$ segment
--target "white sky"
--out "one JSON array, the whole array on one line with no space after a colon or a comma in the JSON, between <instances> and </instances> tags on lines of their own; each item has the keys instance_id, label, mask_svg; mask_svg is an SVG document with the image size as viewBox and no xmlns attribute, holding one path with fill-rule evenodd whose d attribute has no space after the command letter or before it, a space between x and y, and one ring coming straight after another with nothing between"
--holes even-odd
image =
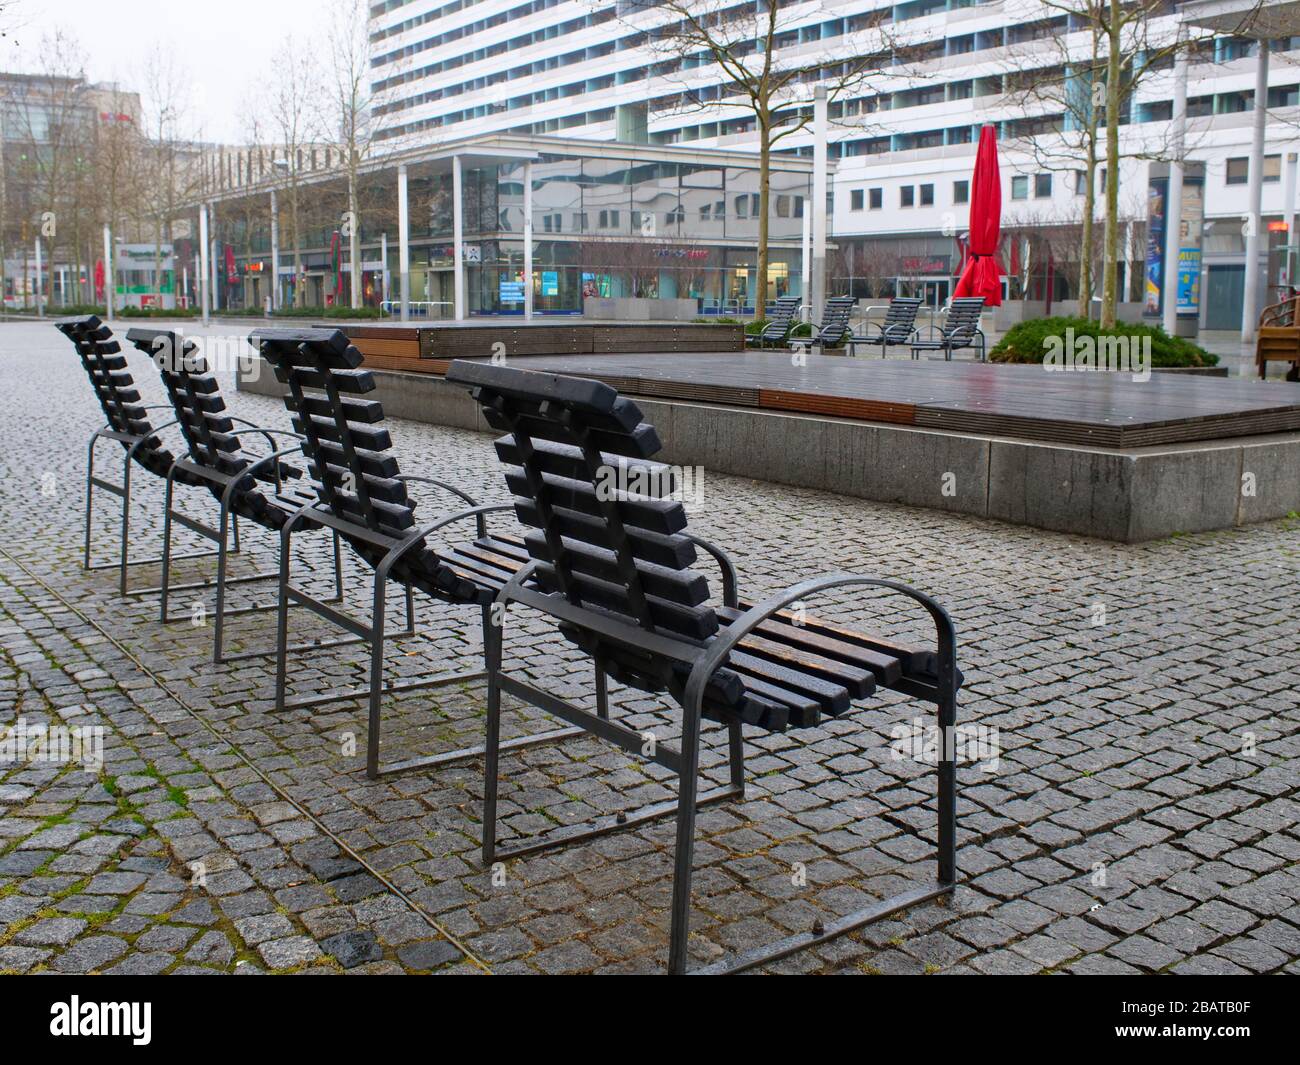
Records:
<instances>
[{"instance_id":1,"label":"white sky","mask_svg":"<svg viewBox=\"0 0 1300 1065\"><path fill-rule=\"evenodd\" d=\"M327 0L9 0L0 4L0 26L7 34L0 42L0 70L27 71L37 69L41 37L57 27L74 36L87 56L87 76L94 81L116 81L125 89L144 93L147 87L144 70L150 56L169 48L187 65L191 90L187 125L210 141L237 141L241 131L240 116L248 101L256 101L261 81L274 62L279 45L290 32L302 42L321 31Z\"/></svg>"}]
</instances>

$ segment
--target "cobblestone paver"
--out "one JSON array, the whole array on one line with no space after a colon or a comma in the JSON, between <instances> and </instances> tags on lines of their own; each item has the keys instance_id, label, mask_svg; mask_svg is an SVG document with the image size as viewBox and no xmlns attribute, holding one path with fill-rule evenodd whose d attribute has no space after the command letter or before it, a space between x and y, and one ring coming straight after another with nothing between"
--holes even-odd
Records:
<instances>
[{"instance_id":1,"label":"cobblestone paver","mask_svg":"<svg viewBox=\"0 0 1300 1065\"><path fill-rule=\"evenodd\" d=\"M211 665L211 624L189 592L176 597L177 623L159 624L156 597L117 598L112 574L79 568L84 444L98 413L73 352L50 325L0 325L0 473L0 725L102 727L102 764L21 757L0 764L0 972L652 972L664 965L672 840L670 821L512 863L495 876L477 863L482 763L370 781L364 777L365 715L358 701L276 714L270 658ZM953 611L967 680L958 717L997 745L960 770L960 887L956 894L772 967L789 973L1298 972L1300 953L1300 698L1300 520L1129 547L710 474L691 527L734 550L746 588L759 595L831 568L897 577L933 593ZM932 768L898 752L897 731L930 721L925 706L890 693L816 732L746 735L746 800L701 814L692 949L699 962L769 941L932 875ZM505 758L501 833L520 837L673 797L669 775L588 738ZM475 686L392 696L385 705L385 750L393 757L480 743L484 706ZM506 497L488 437L403 421L393 426L405 471L451 478L492 502ZM420 635L394 644L387 675L396 680L473 661L480 647L476 614L419 601ZM589 700L590 667L544 625L522 616L507 631L509 661L558 694ZM357 685L365 672L361 646L296 655L289 684L295 694ZM882 599L826 601L817 612L909 639L928 640L921 619ZM671 741L678 716L647 695L614 687L614 706L634 726ZM142 473L136 522L141 554L156 549L161 492ZM230 621L230 651L257 650L272 642L273 615L247 614ZM227 389L237 413L261 424L286 425L280 404ZM247 528L240 573L274 567L272 537ZM328 581L326 543L301 536L301 566ZM506 701L509 734L553 727L539 714ZM347 606L364 614L367 584L352 558ZM131 360L150 402L163 402L153 367ZM294 639L335 636L315 619L294 617ZM114 542L108 498L95 523L101 553ZM243 584L233 605L268 601L272 587ZM720 783L726 773L716 733L704 762ZM177 580L203 578L210 560L182 564ZM191 492L195 514L213 505Z\"/></svg>"}]
</instances>

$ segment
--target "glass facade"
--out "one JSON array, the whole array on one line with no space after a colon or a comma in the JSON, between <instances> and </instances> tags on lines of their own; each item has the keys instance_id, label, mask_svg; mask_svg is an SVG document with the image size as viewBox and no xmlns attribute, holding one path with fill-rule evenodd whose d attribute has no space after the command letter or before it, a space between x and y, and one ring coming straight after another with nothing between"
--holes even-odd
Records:
<instances>
[{"instance_id":1,"label":"glass facade","mask_svg":"<svg viewBox=\"0 0 1300 1065\"><path fill-rule=\"evenodd\" d=\"M752 310L756 283L759 212L758 171L753 168L546 154L533 163L533 274L531 282L536 314L581 314L584 297L695 298L704 314ZM465 169L462 182L467 312L475 316L524 313L523 219L525 167L522 161ZM412 300L450 306L454 298L450 174L411 182ZM769 221L769 297L800 293L800 244L810 174L772 170Z\"/></svg>"}]
</instances>

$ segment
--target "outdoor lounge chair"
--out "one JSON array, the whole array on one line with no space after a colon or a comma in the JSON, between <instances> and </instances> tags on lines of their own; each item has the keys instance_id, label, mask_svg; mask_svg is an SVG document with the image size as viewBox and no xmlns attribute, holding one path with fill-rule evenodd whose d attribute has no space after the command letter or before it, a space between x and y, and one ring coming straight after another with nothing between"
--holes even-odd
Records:
<instances>
[{"instance_id":1,"label":"outdoor lounge chair","mask_svg":"<svg viewBox=\"0 0 1300 1065\"><path fill-rule=\"evenodd\" d=\"M923 336L918 333L910 344L913 359L918 358L921 351L942 351L946 360L951 360L953 351L968 348L977 351L979 361L986 361L986 339L980 327L980 318L984 304L984 297L963 297L951 299L943 326L927 326L927 335Z\"/></svg>"},{"instance_id":2,"label":"outdoor lounge chair","mask_svg":"<svg viewBox=\"0 0 1300 1065\"><path fill-rule=\"evenodd\" d=\"M632 827L675 813L677 822L668 970L686 972L696 807L744 795L742 725L768 731L816 726L824 717L838 717L881 685L936 704L941 735L953 739L959 675L954 630L948 615L934 599L895 581L841 574L806 580L753 605L738 598L736 570L723 551L688 533L683 505L667 498L662 464L649 461L662 445L635 404L604 383L476 362L455 361L446 378L469 387L490 426L507 434L495 441L518 516L531 529L524 539L530 562L511 577L496 597L498 624L487 634L488 716L482 855L484 865ZM577 834L546 835L506 850L496 840L502 693L509 694L678 774L678 799L617 816ZM564 636L593 659L596 672L595 714L508 674L501 665L506 611L515 602L552 617ZM763 964L951 891L955 883L955 750L946 742L938 766L937 879L705 970L727 973ZM888 589L922 604L937 629L937 651L905 647L786 610L794 604L829 589L855 585ZM645 736L610 716L606 677L642 691L667 694L682 709L682 740L676 751L659 742L647 752ZM729 784L700 794L697 790L702 720L721 722L727 732ZM723 607L709 606L706 576L692 569L698 545L715 558L723 574ZM611 490L611 472L626 468L629 484L658 485L655 493Z\"/></svg>"},{"instance_id":3,"label":"outdoor lounge chair","mask_svg":"<svg viewBox=\"0 0 1300 1065\"><path fill-rule=\"evenodd\" d=\"M163 443L159 433L176 425L175 419L154 425L148 412L170 409L167 405L143 405L125 357L110 328L94 314L60 319L53 324L73 342L108 422L91 435L87 449L87 460L83 568L90 571L119 569L119 595L156 594L158 587L128 589L129 567L161 563L162 556L130 557L131 545L132 469L136 465L162 480L167 478L176 457ZM118 562L92 562L92 527L94 492L96 487L121 499ZM124 450L122 479L116 484L95 474L96 445L103 439L117 440ZM182 484L196 486L201 482L183 472L176 477ZM233 529L233 551L239 551L239 531L237 521ZM182 556L186 558L211 557L212 551Z\"/></svg>"},{"instance_id":4,"label":"outdoor lounge chair","mask_svg":"<svg viewBox=\"0 0 1300 1065\"><path fill-rule=\"evenodd\" d=\"M795 322L795 317L801 305L800 298L786 295L777 299L768 314L766 323L761 332L747 336L747 343L760 348L771 346L778 347L785 343L789 333Z\"/></svg>"},{"instance_id":5,"label":"outdoor lounge chair","mask_svg":"<svg viewBox=\"0 0 1300 1065\"><path fill-rule=\"evenodd\" d=\"M317 498L289 517L280 529L281 541L275 709L311 707L359 698L369 699L367 774L372 779L394 772L445 765L483 755L482 745L380 766L381 702L384 694L483 679L482 669L452 671L396 683L382 680L386 634L386 592L390 581L404 592L409 632L413 627L415 589L442 602L479 609L486 647L491 629L490 608L498 592L529 558L521 539L491 535L486 526L486 515L514 509L510 504L482 506L464 490L432 478L400 474L379 401L358 398L376 388L371 371L360 369L362 356L341 331L323 328L255 330L250 339L289 390L285 399L311 470ZM370 682L364 687L286 700L289 606L298 603L371 645ZM331 527L373 570L371 619L368 623L314 598L291 583L291 535L306 522ZM421 524L407 486L415 483L440 489L454 498L457 508ZM426 540L443 528L473 520L476 538L454 548L437 552ZM510 741L504 747L527 747L577 734L580 729L562 728Z\"/></svg>"},{"instance_id":6,"label":"outdoor lounge chair","mask_svg":"<svg viewBox=\"0 0 1300 1065\"><path fill-rule=\"evenodd\" d=\"M806 348L817 347L824 349L844 345L851 354L857 339L850 330L850 317L856 305L856 299L852 297L831 297L826 302L821 323L813 327L811 337L794 337L788 342L791 348Z\"/></svg>"},{"instance_id":7,"label":"outdoor lounge chair","mask_svg":"<svg viewBox=\"0 0 1300 1065\"><path fill-rule=\"evenodd\" d=\"M188 449L187 454L174 460L166 476L160 597L160 621L169 622L172 527L177 524L217 544L214 622L214 662L219 663L270 654L256 651L224 656L224 629L226 617L274 609L275 603L226 609L227 586L279 578L279 570L231 577L227 575L231 522L241 517L276 533L290 516L316 497L309 485L301 485L303 470L280 460L301 450L298 442L277 449L276 438L302 439L290 430L258 426L233 416L226 408L217 379L208 368L195 343L174 330L133 327L126 338L155 361ZM174 506L174 485L179 478L184 484L205 484L220 503L216 528L185 514ZM265 455L249 454L241 438L250 434L264 438L269 451ZM340 546L335 532L334 554L335 601L342 597ZM207 587L205 583L186 587Z\"/></svg>"},{"instance_id":8,"label":"outdoor lounge chair","mask_svg":"<svg viewBox=\"0 0 1300 1065\"><path fill-rule=\"evenodd\" d=\"M853 344L878 347L884 358L890 345L905 346L917 337L916 318L922 302L921 297L896 297L891 299L883 323L867 323L868 334L855 337ZM874 328L879 331L872 336L869 331Z\"/></svg>"}]
</instances>

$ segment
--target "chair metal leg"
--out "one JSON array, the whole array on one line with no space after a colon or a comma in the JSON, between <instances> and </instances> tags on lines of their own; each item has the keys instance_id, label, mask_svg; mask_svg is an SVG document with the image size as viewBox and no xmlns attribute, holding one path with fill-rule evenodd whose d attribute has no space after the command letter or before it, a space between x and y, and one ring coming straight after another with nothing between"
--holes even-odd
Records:
<instances>
[{"instance_id":1,"label":"chair metal leg","mask_svg":"<svg viewBox=\"0 0 1300 1065\"><path fill-rule=\"evenodd\" d=\"M728 755L729 777L732 787L738 789L741 798L744 793L745 783L743 753L743 736L741 724L736 720L728 724Z\"/></svg>"},{"instance_id":2,"label":"chair metal leg","mask_svg":"<svg viewBox=\"0 0 1300 1065\"><path fill-rule=\"evenodd\" d=\"M168 614L171 556L172 511L174 490L174 480L170 475L167 480L165 495L162 559L159 590L160 594L160 622L166 624L169 620Z\"/></svg>"},{"instance_id":3,"label":"chair metal leg","mask_svg":"<svg viewBox=\"0 0 1300 1065\"><path fill-rule=\"evenodd\" d=\"M608 720L609 716L608 703L608 678L598 659L595 664L596 700L598 717Z\"/></svg>"},{"instance_id":4,"label":"chair metal leg","mask_svg":"<svg viewBox=\"0 0 1300 1065\"><path fill-rule=\"evenodd\" d=\"M490 867L496 857L496 818L499 776L501 699L499 678L502 650L504 618L500 626L491 626L485 606L485 664L487 676L487 714L485 748L484 804L482 818L482 858L485 867Z\"/></svg>"},{"instance_id":5,"label":"chair metal leg","mask_svg":"<svg viewBox=\"0 0 1300 1065\"><path fill-rule=\"evenodd\" d=\"M285 695L287 672L287 652L289 596L288 598L291 551L291 529L287 524L281 533L281 546L279 572L277 607L276 670L275 705L278 712L285 708Z\"/></svg>"},{"instance_id":6,"label":"chair metal leg","mask_svg":"<svg viewBox=\"0 0 1300 1065\"><path fill-rule=\"evenodd\" d=\"M131 463L129 455L124 464L124 473L122 503L119 575L119 594L125 598L127 590L130 511L131 489Z\"/></svg>"},{"instance_id":7,"label":"chair metal leg","mask_svg":"<svg viewBox=\"0 0 1300 1065\"><path fill-rule=\"evenodd\" d=\"M230 513L226 502L223 498L220 511L218 530L218 553L215 598L214 637L214 663L221 665L224 635L227 559Z\"/></svg>"},{"instance_id":8,"label":"chair metal leg","mask_svg":"<svg viewBox=\"0 0 1300 1065\"><path fill-rule=\"evenodd\" d=\"M673 890L670 914L669 974L683 974L687 971L690 907L693 872L693 856L698 778L700 726L700 712L698 707L685 708L681 741Z\"/></svg>"},{"instance_id":9,"label":"chair metal leg","mask_svg":"<svg viewBox=\"0 0 1300 1065\"><path fill-rule=\"evenodd\" d=\"M87 470L85 490L86 497L84 531L83 568L87 570L91 569L91 541L92 507L93 493L95 480L94 475L94 447L98 438L97 434L91 437L88 447L87 458Z\"/></svg>"},{"instance_id":10,"label":"chair metal leg","mask_svg":"<svg viewBox=\"0 0 1300 1065\"><path fill-rule=\"evenodd\" d=\"M369 697L369 716L367 750L367 776L372 780L378 778L381 722L381 704L383 688L383 667L385 636L386 577L382 574L376 574L374 582L373 607L370 641L371 655Z\"/></svg>"}]
</instances>

